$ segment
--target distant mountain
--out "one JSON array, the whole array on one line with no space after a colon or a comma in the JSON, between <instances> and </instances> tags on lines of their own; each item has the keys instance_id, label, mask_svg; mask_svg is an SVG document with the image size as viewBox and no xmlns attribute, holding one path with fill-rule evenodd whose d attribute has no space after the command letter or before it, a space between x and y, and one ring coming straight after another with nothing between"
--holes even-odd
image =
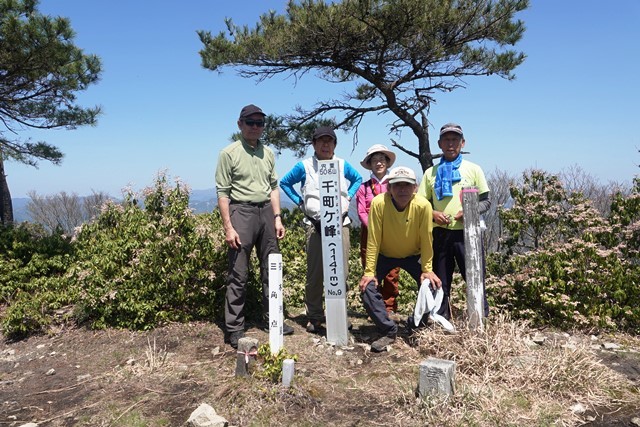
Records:
<instances>
[{"instance_id":1,"label":"distant mountain","mask_svg":"<svg viewBox=\"0 0 640 427\"><path fill-rule=\"evenodd\" d=\"M192 190L190 196L189 205L195 213L202 213L211 212L217 205L217 198L215 189L211 189L197 190Z\"/></svg>"},{"instance_id":2,"label":"distant mountain","mask_svg":"<svg viewBox=\"0 0 640 427\"><path fill-rule=\"evenodd\" d=\"M217 200L216 190L213 188L209 189L199 190L192 190L190 196L190 202L196 201L200 202L205 201L213 201Z\"/></svg>"},{"instance_id":3,"label":"distant mountain","mask_svg":"<svg viewBox=\"0 0 640 427\"><path fill-rule=\"evenodd\" d=\"M195 213L203 213L212 212L217 206L217 197L215 189L194 190L191 191L189 205ZM29 221L30 217L26 208L31 198L12 198L14 214L14 220L17 222ZM286 208L291 211L296 207L292 201L281 191L280 198L282 208ZM350 217L355 224L359 224L357 217L357 213L355 209L355 202L352 201L350 208Z\"/></svg>"},{"instance_id":4,"label":"distant mountain","mask_svg":"<svg viewBox=\"0 0 640 427\"><path fill-rule=\"evenodd\" d=\"M190 207L197 213L211 212L217 205L217 196L216 191L213 187L212 189L196 190L191 190L190 201ZM280 194L281 206L290 210L295 209L295 205L281 190Z\"/></svg>"},{"instance_id":5,"label":"distant mountain","mask_svg":"<svg viewBox=\"0 0 640 427\"><path fill-rule=\"evenodd\" d=\"M12 202L14 218L14 221L19 222L27 221L30 217L26 208L28 203L32 199L28 198L12 198Z\"/></svg>"}]
</instances>

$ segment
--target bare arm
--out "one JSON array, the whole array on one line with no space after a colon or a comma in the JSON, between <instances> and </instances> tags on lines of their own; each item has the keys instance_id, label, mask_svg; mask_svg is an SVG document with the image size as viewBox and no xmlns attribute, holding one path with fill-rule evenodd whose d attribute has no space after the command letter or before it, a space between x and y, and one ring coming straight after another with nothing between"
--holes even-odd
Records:
<instances>
[{"instance_id":1,"label":"bare arm","mask_svg":"<svg viewBox=\"0 0 640 427\"><path fill-rule=\"evenodd\" d=\"M285 229L282 222L280 215L281 211L280 203L279 190L277 187L271 191L270 197L271 203L275 217L274 219L275 223L274 225L277 239L279 240L283 238L285 234Z\"/></svg>"}]
</instances>

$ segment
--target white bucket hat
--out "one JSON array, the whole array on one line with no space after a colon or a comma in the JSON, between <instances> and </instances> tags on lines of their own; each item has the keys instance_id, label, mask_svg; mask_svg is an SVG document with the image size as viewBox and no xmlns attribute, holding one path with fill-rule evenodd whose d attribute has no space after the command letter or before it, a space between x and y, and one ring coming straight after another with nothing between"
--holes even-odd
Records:
<instances>
[{"instance_id":1,"label":"white bucket hat","mask_svg":"<svg viewBox=\"0 0 640 427\"><path fill-rule=\"evenodd\" d=\"M396 155L388 149L385 145L379 144L375 144L368 149L366 154L364 158L360 163L364 169L371 170L371 166L369 162L371 156L376 153L382 153L386 155L389 159L389 164L386 166L389 168L392 166L396 159Z\"/></svg>"}]
</instances>

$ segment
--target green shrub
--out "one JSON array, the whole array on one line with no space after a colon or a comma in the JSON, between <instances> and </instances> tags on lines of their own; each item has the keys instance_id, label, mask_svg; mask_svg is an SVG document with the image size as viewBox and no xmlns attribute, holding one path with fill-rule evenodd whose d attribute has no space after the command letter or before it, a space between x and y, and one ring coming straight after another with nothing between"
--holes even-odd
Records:
<instances>
[{"instance_id":1,"label":"green shrub","mask_svg":"<svg viewBox=\"0 0 640 427\"><path fill-rule=\"evenodd\" d=\"M77 259L69 273L71 284L79 289L78 315L96 327L112 326L139 329L151 328L162 322L220 318L224 307L222 302L227 263L225 242L219 214L195 215L188 206L189 191L179 183L169 189L165 175L160 175L153 186L144 191L143 208L132 193L127 193L123 204L108 203L95 222L83 226L76 239Z\"/></svg>"},{"instance_id":2,"label":"green shrub","mask_svg":"<svg viewBox=\"0 0 640 427\"><path fill-rule=\"evenodd\" d=\"M257 376L267 379L273 382L278 382L282 380L283 362L287 359L291 359L297 362L298 358L297 355L288 353L288 352L285 348L281 348L277 354L272 354L270 348L270 344L262 344L258 349L257 353L263 360L261 370L257 371Z\"/></svg>"},{"instance_id":3,"label":"green shrub","mask_svg":"<svg viewBox=\"0 0 640 427\"><path fill-rule=\"evenodd\" d=\"M74 291L64 284L62 278L71 263L72 255L72 247L69 239L57 231L52 234L47 232L39 225L28 223L23 223L16 226L4 226L0 228L0 305L4 307L2 311L1 324L3 333L10 338L20 338L42 330L52 322L54 311L73 302L75 298Z\"/></svg>"},{"instance_id":4,"label":"green shrub","mask_svg":"<svg viewBox=\"0 0 640 427\"><path fill-rule=\"evenodd\" d=\"M287 307L294 307L298 308L304 306L304 297L306 278L307 265L306 246L306 226L302 221L303 215L299 208L292 211L283 208L282 213L282 220L286 230L285 237L279 241L279 247L282 255L283 267L283 297Z\"/></svg>"},{"instance_id":5,"label":"green shrub","mask_svg":"<svg viewBox=\"0 0 640 427\"><path fill-rule=\"evenodd\" d=\"M498 306L508 310L516 317L531 319L535 323L570 328L640 331L640 264L638 260L638 243L640 239L640 181L636 180L635 189L629 197L615 196L610 216L604 219L582 194L566 194L556 177L550 176L540 171L525 172L523 188L513 188L514 207L501 213L507 234L507 252L490 255L488 265L488 290Z\"/></svg>"}]
</instances>

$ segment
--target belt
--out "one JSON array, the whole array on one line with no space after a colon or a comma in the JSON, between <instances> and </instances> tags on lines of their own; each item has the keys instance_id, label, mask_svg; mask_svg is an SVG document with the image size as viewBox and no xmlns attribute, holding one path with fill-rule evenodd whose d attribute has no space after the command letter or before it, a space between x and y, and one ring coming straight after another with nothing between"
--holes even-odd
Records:
<instances>
[{"instance_id":1,"label":"belt","mask_svg":"<svg viewBox=\"0 0 640 427\"><path fill-rule=\"evenodd\" d=\"M269 200L262 202L256 202L240 201L230 200L230 204L236 204L247 205L261 208L269 204L270 204L270 200Z\"/></svg>"}]
</instances>

